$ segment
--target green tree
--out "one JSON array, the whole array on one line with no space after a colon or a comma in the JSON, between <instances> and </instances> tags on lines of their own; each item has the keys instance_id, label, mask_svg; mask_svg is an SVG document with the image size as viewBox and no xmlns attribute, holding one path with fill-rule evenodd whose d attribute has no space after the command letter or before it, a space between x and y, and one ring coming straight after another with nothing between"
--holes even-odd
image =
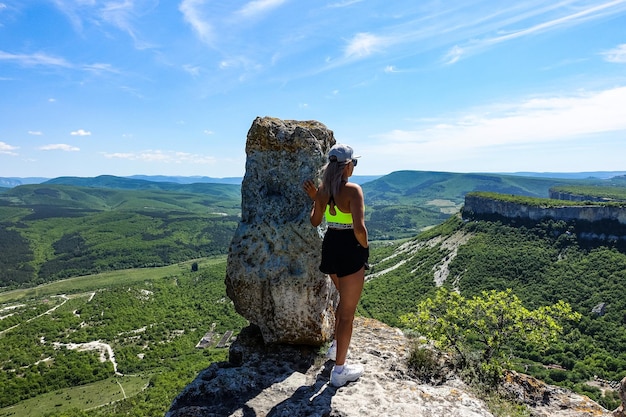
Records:
<instances>
[{"instance_id":1,"label":"green tree","mask_svg":"<svg viewBox=\"0 0 626 417\"><path fill-rule=\"evenodd\" d=\"M564 331L560 321L565 320L580 320L580 314L572 311L570 305L562 301L550 306L544 306L532 311L525 308L520 300L510 289L500 292L494 290L484 291L480 294L467 299L454 291L441 287L437 291L433 299L429 298L419 303L416 313L409 313L402 316L401 320L404 325L433 340L442 348L454 351L460 359L460 365L477 372L480 381L490 384L499 382L504 368L510 366L510 352L515 344L529 344L541 349L547 348ZM480 355L475 361L476 354Z\"/></svg>"}]
</instances>

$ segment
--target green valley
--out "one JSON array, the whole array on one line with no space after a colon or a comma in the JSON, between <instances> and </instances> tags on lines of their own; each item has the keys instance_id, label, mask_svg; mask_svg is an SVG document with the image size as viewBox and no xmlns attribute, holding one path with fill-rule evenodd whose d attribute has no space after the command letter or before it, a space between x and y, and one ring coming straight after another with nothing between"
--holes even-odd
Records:
<instances>
[{"instance_id":1,"label":"green valley","mask_svg":"<svg viewBox=\"0 0 626 417\"><path fill-rule=\"evenodd\" d=\"M74 417L163 415L178 392L213 362L227 360L228 343L246 324L226 296L224 281L227 249L240 217L240 186L231 184L172 184L105 176L94 179L65 178L0 191L0 416L25 416ZM616 196L623 195L623 179L563 179L451 173L397 172L363 184L368 229L372 240L371 265L358 313L401 328L400 316L416 311L418 304L435 294L438 285L457 290L466 298L488 290L511 290L529 310L564 300L583 317L577 322L567 322L563 338L544 351L515 344L508 346L515 369L588 395L612 410L617 400L610 388L604 395L595 379L614 381L626 376L626 303L622 298L626 277L626 245L614 241L584 239L576 222L495 218L460 218L465 195L473 191L521 196L517 202L547 197L553 186L563 192L596 195L605 186Z\"/></svg>"}]
</instances>

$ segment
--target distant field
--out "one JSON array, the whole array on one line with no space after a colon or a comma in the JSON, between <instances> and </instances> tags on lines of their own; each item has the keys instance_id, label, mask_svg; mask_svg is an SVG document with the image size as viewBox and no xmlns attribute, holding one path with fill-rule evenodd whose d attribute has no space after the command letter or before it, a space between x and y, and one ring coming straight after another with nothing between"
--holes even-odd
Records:
<instances>
[{"instance_id":1,"label":"distant field","mask_svg":"<svg viewBox=\"0 0 626 417\"><path fill-rule=\"evenodd\" d=\"M204 369L212 363L225 360L228 350L215 344L227 333L234 338L248 322L236 313L225 292L226 255L186 261L164 267L129 269L71 278L28 289L12 290L0 294L0 367L0 416L66 417L75 413L71 409L92 410L89 414L102 416L125 415L132 409L132 415L164 415L174 397ZM210 332L212 342L200 349L196 344ZM195 261L199 268L191 268Z\"/></svg>"},{"instance_id":2,"label":"distant field","mask_svg":"<svg viewBox=\"0 0 626 417\"><path fill-rule=\"evenodd\" d=\"M40 417L52 411L60 412L72 408L76 408L85 410L103 406L113 402L122 400L136 395L147 387L151 375L132 375L130 376L120 376L81 386L58 390L54 392L43 394L31 399L23 401L12 406L0 409L0 417Z\"/></svg>"},{"instance_id":3,"label":"distant field","mask_svg":"<svg viewBox=\"0 0 626 417\"><path fill-rule=\"evenodd\" d=\"M182 262L172 265L162 267L129 269L106 272L92 275L80 276L53 282L32 288L14 290L5 292L0 292L0 303L4 303L24 299L41 297L60 294L77 293L109 287L118 284L122 283L130 285L145 281L159 279L170 276L177 275L184 271L189 271L194 262L198 263L199 268L220 263L225 261L227 255L221 255L212 257Z\"/></svg>"}]
</instances>

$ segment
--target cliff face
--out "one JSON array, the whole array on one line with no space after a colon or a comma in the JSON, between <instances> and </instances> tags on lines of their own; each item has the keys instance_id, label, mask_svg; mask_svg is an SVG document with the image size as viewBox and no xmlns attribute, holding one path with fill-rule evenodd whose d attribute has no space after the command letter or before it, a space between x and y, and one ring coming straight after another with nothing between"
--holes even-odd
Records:
<instances>
[{"instance_id":1,"label":"cliff face","mask_svg":"<svg viewBox=\"0 0 626 417\"><path fill-rule=\"evenodd\" d=\"M462 211L464 219L473 215L498 215L513 219L517 218L535 220L540 220L546 218L565 221L580 220L590 222L597 222L609 220L617 222L622 225L626 225L626 209L620 207L610 206L592 206L588 205L553 207L546 207L532 206L488 198L480 196L468 195L465 199L465 204Z\"/></svg>"},{"instance_id":2,"label":"cliff face","mask_svg":"<svg viewBox=\"0 0 626 417\"><path fill-rule=\"evenodd\" d=\"M577 201L584 202L582 201L596 202L600 202L611 201L611 199L607 198L592 196L580 195L564 192L562 192L551 190L549 192L549 199L555 199L569 201Z\"/></svg>"}]
</instances>

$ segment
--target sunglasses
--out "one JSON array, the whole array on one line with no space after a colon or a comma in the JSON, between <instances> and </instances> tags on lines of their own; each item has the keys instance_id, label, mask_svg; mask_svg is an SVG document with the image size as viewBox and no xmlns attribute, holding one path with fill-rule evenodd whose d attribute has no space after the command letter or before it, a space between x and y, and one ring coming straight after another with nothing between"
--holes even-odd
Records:
<instances>
[{"instance_id":1,"label":"sunglasses","mask_svg":"<svg viewBox=\"0 0 626 417\"><path fill-rule=\"evenodd\" d=\"M356 159L352 159L353 166L355 167L357 166L358 160Z\"/></svg>"}]
</instances>

